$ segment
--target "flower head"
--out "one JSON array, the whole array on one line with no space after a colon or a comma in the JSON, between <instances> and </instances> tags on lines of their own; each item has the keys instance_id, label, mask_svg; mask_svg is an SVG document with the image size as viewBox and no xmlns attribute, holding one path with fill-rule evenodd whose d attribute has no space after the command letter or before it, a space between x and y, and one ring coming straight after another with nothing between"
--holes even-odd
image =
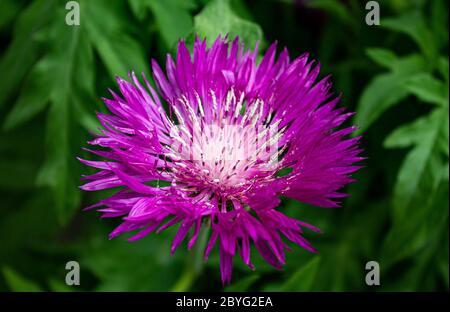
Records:
<instances>
[{"instance_id":1,"label":"flower head","mask_svg":"<svg viewBox=\"0 0 450 312\"><path fill-rule=\"evenodd\" d=\"M331 98L329 77L316 82L320 68L305 54L291 61L286 48L276 59L276 44L271 45L259 63L256 59L258 49L246 50L237 38L231 43L219 36L209 49L205 41L195 40L192 57L183 40L179 43L176 59L167 56L165 73L154 60L152 66L156 89L143 76L144 87L132 72L129 81L117 78L121 96L111 91L113 99L103 99L111 114L97 114L104 130L90 143L104 148L90 152L108 160L101 161L79 160L88 165L101 170L83 179L89 181L80 188L91 191L123 186L116 194L95 204L104 217L122 217L123 222L110 234L111 238L126 232L140 230L128 240L135 240L180 223L172 244L172 254L188 235L188 249L193 248L202 226L211 225L211 234L205 250L206 259L214 245L219 245L222 282L230 282L233 258L237 253L251 269L250 249L252 243L265 260L278 269L285 263L285 252L288 248L282 236L310 251L316 251L303 236L304 228L319 232L316 227L289 217L277 210L281 195L322 207L337 207L339 198L346 196L338 190L353 180L349 175L360 167L352 164L361 160L358 138L345 138L356 129L352 127L336 130L351 114L336 106L339 98ZM282 170L290 172L281 175Z\"/></svg>"}]
</instances>

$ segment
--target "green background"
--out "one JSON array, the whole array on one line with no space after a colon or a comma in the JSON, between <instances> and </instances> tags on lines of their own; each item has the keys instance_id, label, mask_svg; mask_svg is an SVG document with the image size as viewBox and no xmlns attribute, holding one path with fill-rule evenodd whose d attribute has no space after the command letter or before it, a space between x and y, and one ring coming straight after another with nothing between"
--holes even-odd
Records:
<instances>
[{"instance_id":1,"label":"green background","mask_svg":"<svg viewBox=\"0 0 450 312\"><path fill-rule=\"evenodd\" d=\"M380 1L381 26L368 26L365 22L365 1L299 0L265 0L261 1L225 0L149 0L110 1L96 0L80 0L80 27L70 27L65 24L65 1L40 0L30 1L0 0L0 196L0 291L74 291L261 290L320 291L386 291L449 290L448 160L449 156L448 39L448 1L402 0ZM263 52L273 40L278 40L280 49L287 45L293 58L306 51L321 62L321 75L331 74L336 93L343 92L341 104L358 113L353 120L363 134L364 168L354 175L359 181L346 188L351 195L340 209L323 209L284 199L280 211L320 227L324 234L307 234L307 238L321 251L317 256L295 246L288 254L285 269L278 271L265 264L256 252L251 252L257 269L252 272L236 257L231 285L223 288L220 281L218 249L214 248L208 263L199 262L198 251L188 252L183 244L172 258L168 253L175 228L130 244L123 236L109 241L106 236L120 220L100 220L97 212L82 212L81 208L93 203L112 192L89 193L78 190L80 175L94 172L76 161L75 156L91 157L81 150L98 126L94 111L105 111L100 98L108 95L108 87L117 90L114 75L126 76L129 70L149 72L150 59L154 58L164 65L165 53L175 53L177 38L185 38L191 46L194 32L211 40L221 33L238 34L249 47L260 39ZM73 288L65 285L65 263L72 260L79 261L81 268L81 285ZM381 286L370 287L365 284L365 264L373 259L381 265Z\"/></svg>"}]
</instances>

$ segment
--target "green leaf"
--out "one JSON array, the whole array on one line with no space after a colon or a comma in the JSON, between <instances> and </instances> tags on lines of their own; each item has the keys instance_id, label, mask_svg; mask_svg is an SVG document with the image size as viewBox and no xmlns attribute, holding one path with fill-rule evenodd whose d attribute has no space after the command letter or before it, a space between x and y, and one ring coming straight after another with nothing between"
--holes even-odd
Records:
<instances>
[{"instance_id":1,"label":"green leaf","mask_svg":"<svg viewBox=\"0 0 450 312\"><path fill-rule=\"evenodd\" d=\"M398 61L398 58L395 54L395 53L390 50L381 48L369 48L367 49L366 50L366 54L375 62L380 65L388 68L389 69L393 69L395 65Z\"/></svg>"},{"instance_id":2,"label":"green leaf","mask_svg":"<svg viewBox=\"0 0 450 312\"><path fill-rule=\"evenodd\" d=\"M80 263L82 267L90 271L101 281L95 290L100 291L166 291L170 289L174 282L181 274L181 270L183 267L180 257L187 255L179 252L170 257L170 242L172 238L167 236L166 232L161 232L158 236L148 237L131 243L119 238L109 241L101 237L96 241L91 244L87 244L83 249Z\"/></svg>"},{"instance_id":3,"label":"green leaf","mask_svg":"<svg viewBox=\"0 0 450 312\"><path fill-rule=\"evenodd\" d=\"M72 214L78 203L80 193L72 179L69 161L74 161L69 149L70 103L75 86L81 89L90 89L84 92L91 92L94 81L92 74L92 58L83 64L80 59L88 59L89 51L86 47L86 42L80 33L85 31L82 27L61 27L60 22L64 20L65 10L61 5L54 13L55 18L49 28L41 30L37 35L45 34L47 45L47 51L32 69L28 80L18 101L6 119L5 128L10 129L28 120L44 109L49 102L49 110L46 125L46 157L45 162L38 174L36 181L38 186L49 187L52 191L56 212L61 223L66 222ZM79 77L75 78L78 72Z\"/></svg>"},{"instance_id":4,"label":"green leaf","mask_svg":"<svg viewBox=\"0 0 450 312\"><path fill-rule=\"evenodd\" d=\"M389 136L385 139L383 144L385 148L403 148L408 147L415 144L420 144L421 141L428 137L429 134L427 130L428 125L429 121L430 123L429 116L425 116L415 120L414 122L401 126L393 131Z\"/></svg>"},{"instance_id":5,"label":"green leaf","mask_svg":"<svg viewBox=\"0 0 450 312\"><path fill-rule=\"evenodd\" d=\"M16 263L15 261L27 260L30 255L30 247L34 244L42 246L44 245L48 246L58 234L58 223L56 219L56 214L48 207L52 207L53 203L49 197L47 192L39 192L35 195L31 191L22 194L33 194L27 197L22 195L19 197L25 197L25 202L19 202L17 195L13 197L14 201L13 204L7 204L3 206L8 208L12 207L15 209L8 209L10 213L3 212L0 221L0 235L3 237L8 237L8 239L2 240L2 247L0 251L0 258L7 263ZM47 208L48 210L44 214L42 210Z\"/></svg>"},{"instance_id":6,"label":"green leaf","mask_svg":"<svg viewBox=\"0 0 450 312\"><path fill-rule=\"evenodd\" d=\"M386 236L381 248L381 252L380 259L383 266L387 269L393 264L408 257L414 258L416 266L424 266L416 262L422 262L424 257L429 258L430 253L441 250L443 245L439 241L442 232L447 231L448 238L448 185L442 184L438 188L434 187L430 187L431 179L425 175L421 180L420 191L419 196L415 196L413 205L409 206L408 215L400 217L393 216L392 222L392 226ZM431 266L426 266L423 268L427 275ZM406 284L410 287L410 281ZM427 170L426 173L432 172Z\"/></svg>"},{"instance_id":7,"label":"green leaf","mask_svg":"<svg viewBox=\"0 0 450 312\"><path fill-rule=\"evenodd\" d=\"M52 69L53 64L51 64L47 59L43 59L38 62L32 70L22 91L17 101L12 109L7 116L3 126L5 130L10 130L26 122L45 109L50 98L50 94L48 91L48 87L53 82L53 78L49 73Z\"/></svg>"},{"instance_id":8,"label":"green leaf","mask_svg":"<svg viewBox=\"0 0 450 312\"><path fill-rule=\"evenodd\" d=\"M441 203L436 203L442 182L446 180L448 157L448 151L445 159L442 145L446 145L448 150L448 130L443 130L448 128L448 106L435 108L427 115L419 118L411 123L398 128L387 137L384 143L385 147L392 148L401 148L413 146L406 156L399 170L393 193L392 204L392 227L388 233L382 248L382 256L384 265L388 266L403 258L411 256L430 245L430 241L435 240L440 230L441 226L448 222L448 209ZM446 196L448 201L448 190Z\"/></svg>"},{"instance_id":9,"label":"green leaf","mask_svg":"<svg viewBox=\"0 0 450 312\"><path fill-rule=\"evenodd\" d=\"M94 108L86 108L86 103L94 103L98 100L84 93L84 92L80 91L79 93L73 94L72 100L73 102L73 111L79 124L86 130L93 133L98 133L101 125L99 121L93 114Z\"/></svg>"},{"instance_id":10,"label":"green leaf","mask_svg":"<svg viewBox=\"0 0 450 312\"><path fill-rule=\"evenodd\" d=\"M414 54L399 58L394 62L390 64L392 68L391 72L376 76L365 88L358 102L355 123L359 128L358 133L362 132L366 130L387 110L404 99L410 93L405 87L404 82L416 73L423 71L425 66L425 62L423 58Z\"/></svg>"},{"instance_id":11,"label":"green leaf","mask_svg":"<svg viewBox=\"0 0 450 312\"><path fill-rule=\"evenodd\" d=\"M84 22L89 38L112 77L119 76L126 77L129 71L143 72L149 72L148 67L148 62L145 56L145 53L140 44L125 31L125 26L121 22L123 19L120 14L120 10L116 9L107 1L97 0L99 1L90 1L84 3L85 8L83 12L85 15Z\"/></svg>"},{"instance_id":12,"label":"green leaf","mask_svg":"<svg viewBox=\"0 0 450 312\"><path fill-rule=\"evenodd\" d=\"M438 68L439 72L445 80L448 86L449 78L449 62L448 58L440 56L438 60Z\"/></svg>"},{"instance_id":13,"label":"green leaf","mask_svg":"<svg viewBox=\"0 0 450 312\"><path fill-rule=\"evenodd\" d=\"M206 37L210 46L219 34L220 35L225 36L227 33L231 39L237 36L245 43L247 47L254 47L258 41L261 41L263 35L261 27L259 25L243 19L236 15L231 9L229 0L215 0L207 4L204 9L194 18L194 31L201 37Z\"/></svg>"},{"instance_id":14,"label":"green leaf","mask_svg":"<svg viewBox=\"0 0 450 312\"><path fill-rule=\"evenodd\" d=\"M438 145L440 148L441 152L443 152L448 159L449 155L449 121L448 106L446 110L446 114L443 118L443 121L441 125L439 138Z\"/></svg>"},{"instance_id":15,"label":"green leaf","mask_svg":"<svg viewBox=\"0 0 450 312\"><path fill-rule=\"evenodd\" d=\"M69 165L69 137L68 128L69 124L68 115L68 101L66 99L52 104L48 113L47 119L46 140L46 152L47 150L46 160L39 173L36 182L38 186L50 188L52 192L59 223L64 224L69 220L78 204L79 197L79 193L70 176Z\"/></svg>"},{"instance_id":16,"label":"green leaf","mask_svg":"<svg viewBox=\"0 0 450 312\"><path fill-rule=\"evenodd\" d=\"M3 76L7 76L7 79L2 79L0 86L0 106L5 105L5 100L9 98L13 92L17 90L20 83L32 66L38 57L38 45L35 39L36 33L41 30L48 23L51 13L54 9L54 1L38 0L31 3L20 15L14 29L13 39L0 61L0 72Z\"/></svg>"},{"instance_id":17,"label":"green leaf","mask_svg":"<svg viewBox=\"0 0 450 312\"><path fill-rule=\"evenodd\" d=\"M448 184L449 180L449 165L450 165L448 161L446 164L445 162L444 168L443 181L447 182Z\"/></svg>"},{"instance_id":18,"label":"green leaf","mask_svg":"<svg viewBox=\"0 0 450 312\"><path fill-rule=\"evenodd\" d=\"M71 97L74 115L79 124L84 127L88 131L97 132L100 124L94 113L96 109L95 103L99 101L94 94L95 94L95 69L95 64L92 45L88 39L87 34L80 36L78 51L74 61L75 63L75 68L73 81L74 85L74 90Z\"/></svg>"},{"instance_id":19,"label":"green leaf","mask_svg":"<svg viewBox=\"0 0 450 312\"><path fill-rule=\"evenodd\" d=\"M52 95L49 91L49 85L56 92L61 89L61 83L69 79L68 84L65 89L66 94L72 88L78 88L74 95L79 101L79 93L83 92L89 95L93 95L94 79L94 63L92 49L85 36L79 36L79 42L75 42L76 55L72 55L74 64L71 66L76 69L73 74L78 76L71 79L72 73L64 69L64 62L60 62L52 56L46 57L42 59L34 66L20 95L11 112L7 115L4 126L4 130L10 130L26 122L45 109ZM81 123L87 125L93 125L92 121L81 108L77 107L80 113L79 117ZM61 99L59 94L53 94L53 99L58 102ZM66 71L62 74L62 80L56 75L62 70ZM55 40L60 40L60 35L56 34ZM73 33L80 31L78 28L74 28Z\"/></svg>"},{"instance_id":20,"label":"green leaf","mask_svg":"<svg viewBox=\"0 0 450 312\"><path fill-rule=\"evenodd\" d=\"M88 38L88 33L86 29L82 27L81 29L81 33L78 40L77 52L74 56L73 65L75 69L73 73L73 84L77 89L86 93L89 95L93 95L95 90L94 91L95 83L95 63L93 49L92 45Z\"/></svg>"},{"instance_id":21,"label":"green leaf","mask_svg":"<svg viewBox=\"0 0 450 312\"><path fill-rule=\"evenodd\" d=\"M223 290L226 292L239 292L246 291L259 279L259 275L251 275L249 276L244 278L228 286Z\"/></svg>"},{"instance_id":22,"label":"green leaf","mask_svg":"<svg viewBox=\"0 0 450 312\"><path fill-rule=\"evenodd\" d=\"M380 23L382 27L407 34L409 36L414 40L429 60L434 60L437 52L436 43L431 32L428 28L421 13L417 11L413 11L404 14L398 17L382 19Z\"/></svg>"},{"instance_id":23,"label":"green leaf","mask_svg":"<svg viewBox=\"0 0 450 312\"><path fill-rule=\"evenodd\" d=\"M148 3L144 0L128 0L129 5L134 15L139 21L143 21L145 19L146 15L146 7Z\"/></svg>"},{"instance_id":24,"label":"green leaf","mask_svg":"<svg viewBox=\"0 0 450 312\"><path fill-rule=\"evenodd\" d=\"M176 15L188 13L193 10L197 7L197 2L194 0L167 0L168 5L166 10L166 8L161 8L161 6L158 2L157 5L162 9L166 11L163 15L170 11L168 8L173 9L179 12L174 13ZM128 0L131 10L138 20L142 21L145 19L148 8L152 9L152 4L159 1L137 0ZM164 18L169 18L165 21L169 21L169 19L173 19L173 17L166 17ZM172 30L175 31L183 31L181 30ZM154 18L158 18L156 15ZM173 27L171 24L169 27ZM158 13L154 12L155 15ZM183 11L182 13L179 11ZM192 18L191 23L192 25Z\"/></svg>"},{"instance_id":25,"label":"green leaf","mask_svg":"<svg viewBox=\"0 0 450 312\"><path fill-rule=\"evenodd\" d=\"M389 73L379 75L370 82L364 90L359 100L357 108L356 120L355 123L360 128L358 132L362 132L368 129L386 110L407 97L408 91L402 87L401 82L398 75Z\"/></svg>"},{"instance_id":26,"label":"green leaf","mask_svg":"<svg viewBox=\"0 0 450 312\"><path fill-rule=\"evenodd\" d=\"M55 207L59 220L63 224L69 220L78 204L80 193L76 187L70 171L69 160L74 161L71 155L69 145L70 139L69 135L70 119L70 104L72 92L72 88L75 84L74 79L75 74L79 68L75 68L77 56L82 55L79 52L81 34L84 30L80 27L59 27L57 23L52 29L51 36L51 45L49 53L43 58L54 67L46 73L51 76L51 83L47 88L50 94L50 106L47 117L46 128L46 160L37 177L37 185L42 186L49 187L52 191L55 203Z\"/></svg>"},{"instance_id":27,"label":"green leaf","mask_svg":"<svg viewBox=\"0 0 450 312\"><path fill-rule=\"evenodd\" d=\"M421 144L410 151L403 162L399 172L394 190L394 196L393 200L394 210L394 218L399 219L407 217L407 210L418 197L426 198L430 198L433 193L440 183L444 169L443 164L438 163L432 150L432 146L428 144ZM428 184L426 188L420 183L427 179ZM426 139L435 140L430 134ZM423 206L417 209L425 209Z\"/></svg>"},{"instance_id":28,"label":"green leaf","mask_svg":"<svg viewBox=\"0 0 450 312\"><path fill-rule=\"evenodd\" d=\"M314 282L317 272L319 268L320 261L320 257L315 257L306 264L297 270L281 287L280 291L310 291Z\"/></svg>"},{"instance_id":29,"label":"green leaf","mask_svg":"<svg viewBox=\"0 0 450 312\"><path fill-rule=\"evenodd\" d=\"M174 46L178 40L188 35L193 30L193 20L189 12L183 4L183 1L177 0L168 0L163 2L157 1L152 1L146 2L151 9L155 17L158 29L167 47L170 48Z\"/></svg>"},{"instance_id":30,"label":"green leaf","mask_svg":"<svg viewBox=\"0 0 450 312\"><path fill-rule=\"evenodd\" d=\"M435 104L439 105L448 106L448 87L442 82L427 73L420 73L408 79L404 83L406 88L410 93L415 95L421 100L427 103Z\"/></svg>"},{"instance_id":31,"label":"green leaf","mask_svg":"<svg viewBox=\"0 0 450 312\"><path fill-rule=\"evenodd\" d=\"M75 161L70 150L70 141L71 110L75 111L78 122L88 128L94 128L97 124L94 120L92 114L87 113L83 101L89 102L93 98L94 86L94 60L91 43L88 39L86 30L84 26L74 27L61 27L60 20L64 20L65 8L61 6L56 12L56 17L48 29L42 30L45 34L48 47L48 51L38 62L32 70L29 78L18 101L6 119L5 128L10 129L17 126L31 118L45 108L48 103L50 104L46 126L46 160L37 177L37 185L51 188L54 199L56 212L61 223L68 222L78 204L80 194L73 179L73 166L69 165ZM81 8L86 7L84 2ZM125 49L130 49L129 45Z\"/></svg>"},{"instance_id":32,"label":"green leaf","mask_svg":"<svg viewBox=\"0 0 450 312\"><path fill-rule=\"evenodd\" d=\"M11 291L18 292L39 292L43 290L35 283L24 277L10 267L4 266L2 270L3 271L3 275L7 284Z\"/></svg>"},{"instance_id":33,"label":"green leaf","mask_svg":"<svg viewBox=\"0 0 450 312\"><path fill-rule=\"evenodd\" d=\"M446 113L444 109L439 108L434 110L428 115L417 120L412 123L399 128L386 138L385 143L385 147L405 147L414 144L415 146L407 155L399 171L394 191L393 202L395 219L401 219L407 217L407 209L418 197L425 198L430 198L430 195L434 193L443 177L444 164L439 159L439 152L436 148L440 133L441 128L446 119ZM426 187L423 185L426 180Z\"/></svg>"}]
</instances>

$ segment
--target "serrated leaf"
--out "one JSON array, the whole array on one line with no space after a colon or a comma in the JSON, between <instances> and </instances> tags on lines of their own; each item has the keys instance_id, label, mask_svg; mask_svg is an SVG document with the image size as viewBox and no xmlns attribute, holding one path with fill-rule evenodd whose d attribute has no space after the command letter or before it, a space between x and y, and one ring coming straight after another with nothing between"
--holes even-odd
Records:
<instances>
[{"instance_id":1,"label":"serrated leaf","mask_svg":"<svg viewBox=\"0 0 450 312\"><path fill-rule=\"evenodd\" d=\"M393 202L394 208L394 218L399 219L407 217L407 208L410 207L415 198L419 196L423 198L430 196L429 192L438 187L443 172L443 168L441 164L438 165L439 168L433 168L437 159L434 158L432 147L428 144L421 144L410 151L405 158L399 172L394 190ZM419 187L421 180L424 180L424 176L430 173L429 186L427 192L422 188ZM430 135L424 137L432 141L436 140ZM425 209L421 207L417 209Z\"/></svg>"},{"instance_id":2,"label":"serrated leaf","mask_svg":"<svg viewBox=\"0 0 450 312\"><path fill-rule=\"evenodd\" d=\"M385 148L403 148L408 147L414 144L420 144L420 142L428 136L428 132L424 131L428 126L429 121L429 116L425 116L415 120L414 122L401 126L393 131L389 136L385 139L383 144Z\"/></svg>"},{"instance_id":3,"label":"serrated leaf","mask_svg":"<svg viewBox=\"0 0 450 312\"><path fill-rule=\"evenodd\" d=\"M401 82L398 75L390 73L378 75L365 88L358 102L355 124L359 127L359 132L363 132L372 124L388 109L405 98L408 94L407 90L402 87Z\"/></svg>"},{"instance_id":4,"label":"serrated leaf","mask_svg":"<svg viewBox=\"0 0 450 312\"><path fill-rule=\"evenodd\" d=\"M35 283L24 277L14 270L12 268L5 266L2 270L5 280L10 290L16 292L39 292L43 290Z\"/></svg>"},{"instance_id":5,"label":"serrated leaf","mask_svg":"<svg viewBox=\"0 0 450 312\"><path fill-rule=\"evenodd\" d=\"M383 27L396 31L404 33L411 37L415 41L422 51L428 58L430 60L434 60L436 53L436 43L431 32L428 28L421 13L417 11L413 11L404 14L398 17L382 19L380 24Z\"/></svg>"},{"instance_id":6,"label":"serrated leaf","mask_svg":"<svg viewBox=\"0 0 450 312\"><path fill-rule=\"evenodd\" d=\"M439 105L448 106L448 87L442 82L427 73L420 73L408 79L404 83L405 87L408 91L416 96L421 100L427 103L435 104Z\"/></svg>"},{"instance_id":7,"label":"serrated leaf","mask_svg":"<svg viewBox=\"0 0 450 312\"><path fill-rule=\"evenodd\" d=\"M229 0L214 0L206 5L204 9L194 18L194 30L201 38L206 37L209 45L220 35L224 36L228 34L231 39L237 36L245 43L247 47L254 47L258 41L262 41L262 30L259 25L241 18L232 11Z\"/></svg>"},{"instance_id":8,"label":"serrated leaf","mask_svg":"<svg viewBox=\"0 0 450 312\"><path fill-rule=\"evenodd\" d=\"M306 264L300 268L281 286L280 291L310 291L314 282L317 272L319 268L320 261L320 257L315 257Z\"/></svg>"},{"instance_id":9,"label":"serrated leaf","mask_svg":"<svg viewBox=\"0 0 450 312\"><path fill-rule=\"evenodd\" d=\"M52 28L51 47L45 59L54 66L48 73L52 78L52 84L48 86L50 94L50 106L47 117L46 128L46 160L39 173L37 179L37 185L42 186L49 187L52 191L54 199L56 212L61 223L63 224L69 220L78 204L80 193L71 177L69 162L71 158L69 145L70 139L69 135L70 119L70 104L72 89L74 85L74 74L77 70L76 65L82 28L80 27L59 27L55 20L55 27Z\"/></svg>"},{"instance_id":10,"label":"serrated leaf","mask_svg":"<svg viewBox=\"0 0 450 312\"><path fill-rule=\"evenodd\" d=\"M441 184L438 188L430 183L431 179L426 176L421 179L420 195L414 194L414 204L410 206L407 217L397 217L394 212L393 224L390 230L387 234L381 248L381 259L384 267L386 268L399 261L408 257L415 257L416 260L425 253L438 249L442 249L442 245L439 242L439 237L444 229L448 229L448 186ZM435 171L439 175L444 173ZM427 170L426 173L432 172L432 170Z\"/></svg>"},{"instance_id":11,"label":"serrated leaf","mask_svg":"<svg viewBox=\"0 0 450 312\"><path fill-rule=\"evenodd\" d=\"M385 145L392 147L404 147L412 144L416 145L406 156L398 174L393 196L394 214L396 219L400 219L406 217L407 213L407 209L413 201L420 197L427 198L436 190L443 176L443 167L444 165L440 159L440 151L436 148L438 143L442 123L446 121L445 109L435 109L428 115L417 120L411 124L402 127L394 131L392 135L387 138ZM425 189L423 183L428 178Z\"/></svg>"},{"instance_id":12,"label":"serrated leaf","mask_svg":"<svg viewBox=\"0 0 450 312\"><path fill-rule=\"evenodd\" d=\"M358 133L362 132L368 129L385 111L406 98L409 92L404 86L404 82L413 75L423 70L425 66L425 62L423 58L417 55L413 54L402 58L398 58L397 61L391 64L392 68L391 72L378 75L366 86L358 102L355 123L359 128Z\"/></svg>"},{"instance_id":13,"label":"serrated leaf","mask_svg":"<svg viewBox=\"0 0 450 312\"><path fill-rule=\"evenodd\" d=\"M392 227L388 233L382 248L382 256L384 265L389 266L393 263L414 254L427 247L436 240L442 226L448 227L448 207L436 201L443 181L445 181L448 170L448 154L444 157L441 145L446 134L442 129L448 127L448 106L436 108L427 115L397 129L385 140L385 147L402 147L413 146L406 156L399 170L393 193L392 206ZM448 139L444 144L448 145ZM448 201L448 190L446 196Z\"/></svg>"}]
</instances>

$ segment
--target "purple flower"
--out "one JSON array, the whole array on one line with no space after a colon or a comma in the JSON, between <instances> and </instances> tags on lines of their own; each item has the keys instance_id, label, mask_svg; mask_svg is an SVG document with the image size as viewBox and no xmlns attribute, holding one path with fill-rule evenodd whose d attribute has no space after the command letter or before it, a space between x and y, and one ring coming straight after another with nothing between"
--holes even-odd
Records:
<instances>
[{"instance_id":1,"label":"purple flower","mask_svg":"<svg viewBox=\"0 0 450 312\"><path fill-rule=\"evenodd\" d=\"M129 81L117 78L121 96L111 91L113 99L103 99L111 114L97 114L104 130L89 143L104 148L89 151L107 160L101 161L79 160L85 164L101 170L83 179L89 181L80 188L90 191L122 187L118 192L94 205L106 217L121 217L123 221L110 235L110 239L125 232L140 230L128 240L139 239L154 231L158 232L171 226L180 224L171 249L172 254L189 235L187 246L191 250L202 226L211 226L211 234L205 250L206 259L215 244L219 246L222 282L230 282L233 258L237 253L251 269L250 249L252 243L267 262L276 268L281 268L285 261L285 250L289 249L282 236L312 252L316 251L303 236L304 229L320 232L317 228L301 221L290 218L277 210L282 195L302 202L323 207L339 207L339 198L346 197L339 190L353 180L349 175L361 167L352 165L364 158L359 157L358 138L345 138L356 129L352 127L336 130L351 114L345 112L344 108L336 108L339 98L332 98L328 76L316 83L320 68L305 54L291 61L286 48L276 59L276 43L271 45L260 62L257 62L258 49L246 50L237 38L229 44L226 38L219 37L209 49L205 42L196 38L192 58L183 40L179 43L176 61L168 55L165 73L156 62L152 61L153 75L157 88L153 88L144 77L144 87L132 72Z\"/></svg>"}]
</instances>

